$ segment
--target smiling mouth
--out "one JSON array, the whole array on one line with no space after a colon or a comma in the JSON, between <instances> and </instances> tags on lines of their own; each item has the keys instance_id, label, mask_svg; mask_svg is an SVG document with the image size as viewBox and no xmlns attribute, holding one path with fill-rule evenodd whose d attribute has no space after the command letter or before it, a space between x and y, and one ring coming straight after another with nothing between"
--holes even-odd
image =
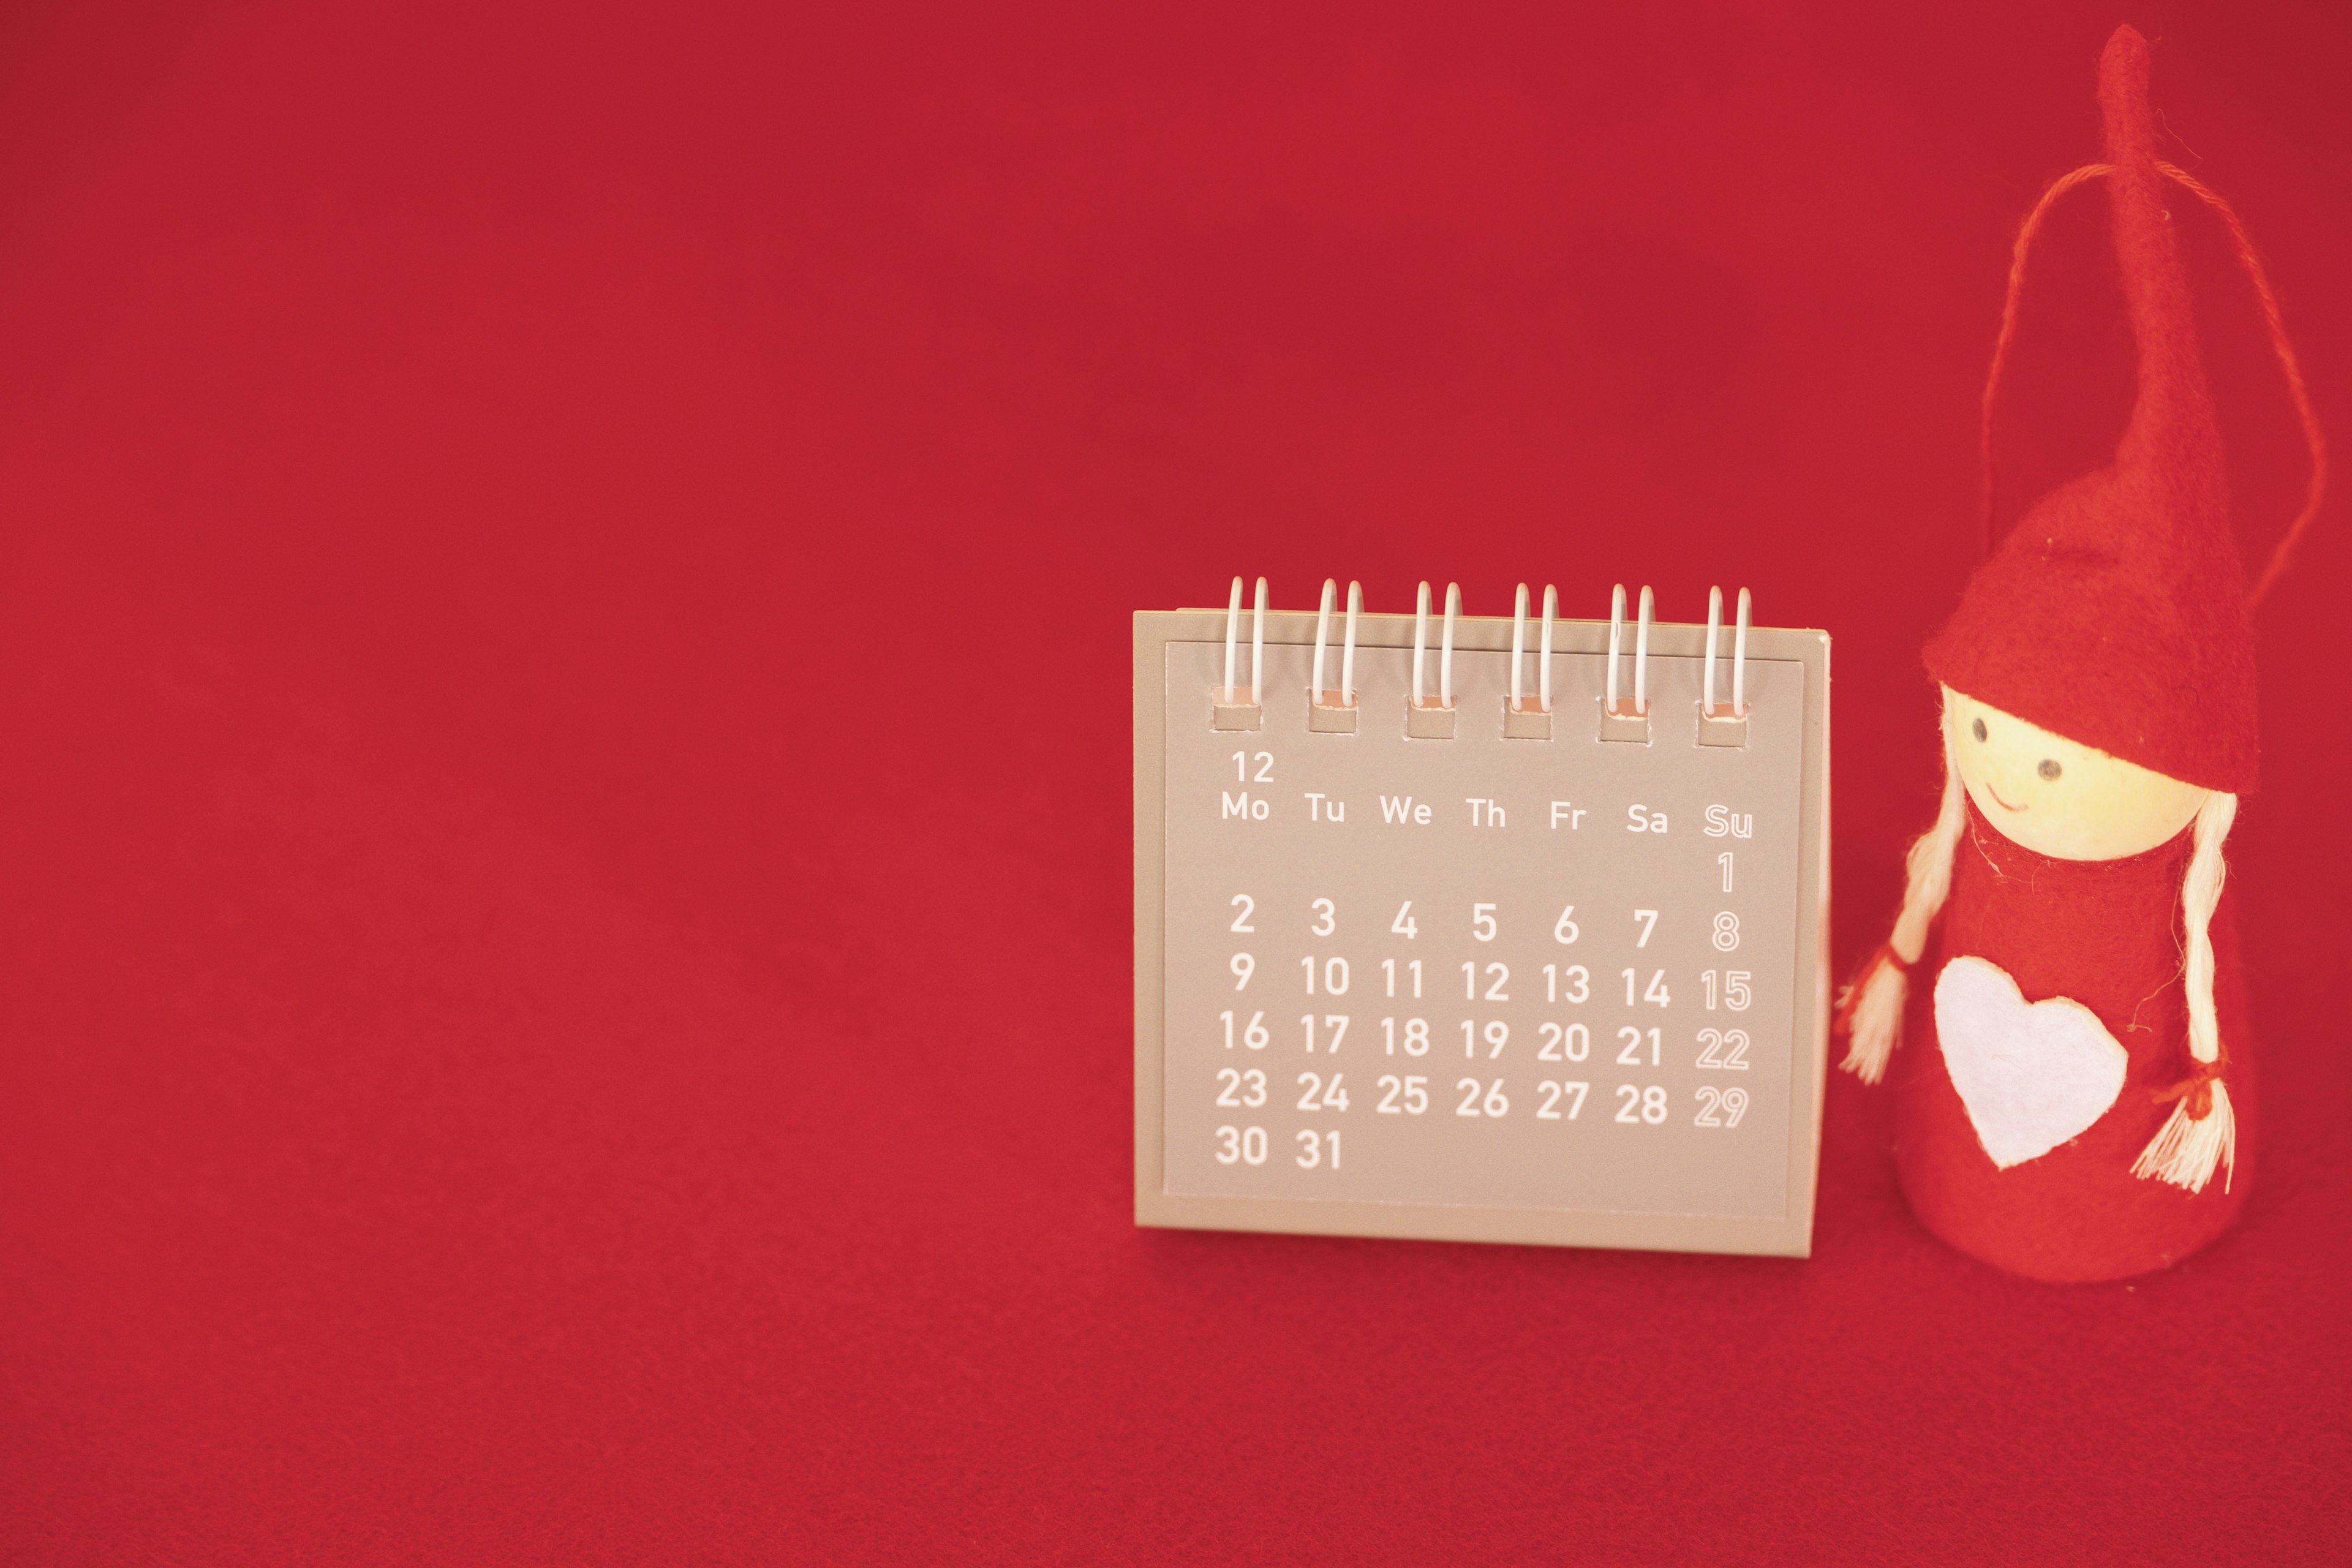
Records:
<instances>
[{"instance_id":1,"label":"smiling mouth","mask_svg":"<svg viewBox=\"0 0 2352 1568\"><path fill-rule=\"evenodd\" d=\"M2012 805L2001 797L1989 783L1985 786L1986 792L2003 808L2013 813L2029 809L2022 805Z\"/></svg>"}]
</instances>

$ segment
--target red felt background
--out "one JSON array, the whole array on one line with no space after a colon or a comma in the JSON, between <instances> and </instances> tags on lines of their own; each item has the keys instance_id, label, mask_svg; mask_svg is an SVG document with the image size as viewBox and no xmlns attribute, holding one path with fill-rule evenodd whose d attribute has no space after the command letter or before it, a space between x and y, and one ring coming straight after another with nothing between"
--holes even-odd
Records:
<instances>
[{"instance_id":1,"label":"red felt background","mask_svg":"<svg viewBox=\"0 0 2352 1568\"><path fill-rule=\"evenodd\" d=\"M2092 76L2109 7L2016 3L1969 7L1143 7L11 6L0 46L0 1560L21 1562L2325 1562L2351 1529L2352 1087L2343 1026L2346 502L2264 615L2265 786L2233 840L2268 1104L2259 1183L2239 1229L2184 1268L2131 1287L2056 1289L2000 1277L1929 1239L1893 1186L1886 1095L1832 1083L1815 1256L1806 1263L1134 1230L1130 1205L1128 614L1219 599L1233 572L1267 573L1288 607L1334 573L1392 610L1424 574L1493 614L1524 576L1594 613L1621 577L1689 619L1711 581L1754 587L1762 620L1834 632L1838 962L1877 942L1936 785L1932 700L1916 653L1973 560L1977 396L2015 222L2047 179L2098 152ZM2232 196L2272 260L2324 415L2352 445L2352 15L2339 5L2147 5L2170 154ZM2129 390L2097 196L2061 212L2023 329L2011 466L2030 485L2095 458ZM2252 533L2291 512L2301 472L2256 321L2208 219L2184 216Z\"/></svg>"}]
</instances>

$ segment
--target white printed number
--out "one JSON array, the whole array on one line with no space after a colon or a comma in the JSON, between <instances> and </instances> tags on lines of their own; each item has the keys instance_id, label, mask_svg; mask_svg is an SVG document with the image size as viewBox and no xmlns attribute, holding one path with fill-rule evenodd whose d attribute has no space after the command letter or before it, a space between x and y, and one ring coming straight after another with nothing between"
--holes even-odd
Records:
<instances>
[{"instance_id":1,"label":"white printed number","mask_svg":"<svg viewBox=\"0 0 2352 1568\"><path fill-rule=\"evenodd\" d=\"M1220 1163L1231 1165L1238 1161L1254 1166L1263 1164L1267 1157L1267 1139L1264 1128L1254 1126L1240 1130L1229 1124L1218 1127L1215 1135L1220 1143L1215 1157Z\"/></svg>"},{"instance_id":2,"label":"white printed number","mask_svg":"<svg viewBox=\"0 0 2352 1568\"><path fill-rule=\"evenodd\" d=\"M1346 959L1339 957L1332 957L1323 961L1321 967L1324 993L1332 995L1345 994L1349 985L1349 970ZM1311 995L1317 993L1317 959L1306 956L1302 961L1305 973L1306 994Z\"/></svg>"},{"instance_id":3,"label":"white printed number","mask_svg":"<svg viewBox=\"0 0 2352 1568\"><path fill-rule=\"evenodd\" d=\"M1538 1053L1539 1060L1580 1062L1587 1059L1591 1046L1589 1027L1580 1023L1564 1026L1549 1021L1538 1024L1538 1032L1544 1042Z\"/></svg>"},{"instance_id":4,"label":"white printed number","mask_svg":"<svg viewBox=\"0 0 2352 1568\"><path fill-rule=\"evenodd\" d=\"M1714 918L1712 938L1716 949L1727 952L1737 950L1740 939L1738 917L1731 911L1723 911Z\"/></svg>"},{"instance_id":5,"label":"white printed number","mask_svg":"<svg viewBox=\"0 0 2352 1568\"><path fill-rule=\"evenodd\" d=\"M1749 1043L1745 1031L1735 1029L1719 1031L1712 1027L1698 1031L1697 1039L1704 1048L1696 1064L1698 1068L1745 1071L1749 1066L1744 1057Z\"/></svg>"},{"instance_id":6,"label":"white printed number","mask_svg":"<svg viewBox=\"0 0 2352 1568\"><path fill-rule=\"evenodd\" d=\"M1259 1011L1253 1014L1247 1025L1242 1032L1241 1042L1252 1050L1264 1050L1271 1037L1263 1025L1264 1012ZM1234 1012L1228 1010L1219 1014L1224 1028L1224 1047L1230 1051L1235 1045Z\"/></svg>"},{"instance_id":7,"label":"white printed number","mask_svg":"<svg viewBox=\"0 0 2352 1568\"><path fill-rule=\"evenodd\" d=\"M1465 1077L1457 1082L1456 1089L1466 1092L1455 1113L1460 1116L1498 1118L1507 1114L1509 1103L1503 1093L1504 1080L1497 1078L1490 1087L1483 1087L1478 1079Z\"/></svg>"},{"instance_id":8,"label":"white printed number","mask_svg":"<svg viewBox=\"0 0 2352 1568\"><path fill-rule=\"evenodd\" d=\"M1541 1120L1576 1120L1587 1097L1589 1083L1580 1080L1549 1081L1538 1082L1538 1091L1546 1097L1535 1114ZM1559 1107L1564 1100L1569 1103L1564 1118Z\"/></svg>"},{"instance_id":9,"label":"white printed number","mask_svg":"<svg viewBox=\"0 0 2352 1568\"><path fill-rule=\"evenodd\" d=\"M1581 1004L1590 998L1590 973L1584 965L1570 965L1563 969L1557 965L1546 964L1544 971L1547 980L1547 1000L1552 1002L1563 1000L1575 1004Z\"/></svg>"},{"instance_id":10,"label":"white printed number","mask_svg":"<svg viewBox=\"0 0 2352 1568\"><path fill-rule=\"evenodd\" d=\"M1335 1111L1345 1111L1350 1102L1342 1086L1343 1073L1333 1073L1327 1087L1318 1074L1310 1071L1298 1074L1297 1082L1305 1087L1297 1108L1301 1110L1326 1110Z\"/></svg>"},{"instance_id":11,"label":"white printed number","mask_svg":"<svg viewBox=\"0 0 2352 1568\"><path fill-rule=\"evenodd\" d=\"M1665 1089L1658 1086L1641 1088L1632 1085L1618 1085L1615 1090L1622 1103L1613 1119L1617 1123L1645 1123L1655 1125L1664 1123L1668 1115Z\"/></svg>"},{"instance_id":12,"label":"white printed number","mask_svg":"<svg viewBox=\"0 0 2352 1568\"><path fill-rule=\"evenodd\" d=\"M1322 1025L1327 1032L1327 1053L1336 1053L1340 1047L1349 1020L1348 1016L1337 1015L1325 1015ZM1316 1022L1314 1014L1303 1015L1301 1020L1304 1028L1306 1049L1309 1055L1316 1051Z\"/></svg>"},{"instance_id":13,"label":"white printed number","mask_svg":"<svg viewBox=\"0 0 2352 1568\"><path fill-rule=\"evenodd\" d=\"M1425 1086L1427 1079L1421 1076L1407 1076L1401 1079L1394 1075L1382 1075L1377 1083L1386 1091L1375 1108L1379 1113L1421 1115L1426 1111L1429 1102ZM1402 1105L1398 1103L1402 1094Z\"/></svg>"},{"instance_id":14,"label":"white printed number","mask_svg":"<svg viewBox=\"0 0 2352 1568\"><path fill-rule=\"evenodd\" d=\"M1499 1056L1507 1041L1509 1032L1507 1024L1501 1020L1492 1020L1486 1024L1482 1031L1475 1031L1472 1020L1464 1020L1462 1025L1465 1039L1465 1058L1475 1059L1476 1040L1481 1033L1488 1047L1489 1060Z\"/></svg>"},{"instance_id":15,"label":"white printed number","mask_svg":"<svg viewBox=\"0 0 2352 1568\"><path fill-rule=\"evenodd\" d=\"M1745 1090L1736 1088L1718 1089L1710 1086L1702 1086L1696 1092L1700 1106L1694 1123L1702 1127L1737 1127L1748 1104L1748 1097Z\"/></svg>"},{"instance_id":16,"label":"white printed number","mask_svg":"<svg viewBox=\"0 0 2352 1568\"><path fill-rule=\"evenodd\" d=\"M1730 1011L1748 1010L1752 999L1749 984L1750 972L1727 970L1721 973L1723 1003ZM1717 971L1702 971L1702 982L1706 1010L1715 1010L1717 1005Z\"/></svg>"},{"instance_id":17,"label":"white printed number","mask_svg":"<svg viewBox=\"0 0 2352 1568\"><path fill-rule=\"evenodd\" d=\"M1508 980L1508 967L1499 963L1489 963L1484 966L1488 986L1484 999L1491 1001L1506 1001L1510 1000L1503 988ZM1465 962L1463 966L1465 977L1465 995L1468 1000L1478 1001L1478 967L1474 962Z\"/></svg>"},{"instance_id":18,"label":"white printed number","mask_svg":"<svg viewBox=\"0 0 2352 1568\"><path fill-rule=\"evenodd\" d=\"M1668 1005L1670 994L1664 981L1664 973L1662 969L1654 972L1646 986L1641 992L1640 1000L1660 1006ZM1637 972L1630 967L1621 972L1624 982L1626 1005L1631 1006L1636 1005Z\"/></svg>"},{"instance_id":19,"label":"white printed number","mask_svg":"<svg viewBox=\"0 0 2352 1568\"><path fill-rule=\"evenodd\" d=\"M1313 1169L1327 1163L1329 1168L1336 1171L1341 1168L1340 1132L1335 1130L1323 1134L1312 1130L1302 1130L1297 1135L1300 1148L1295 1163L1303 1169Z\"/></svg>"},{"instance_id":20,"label":"white printed number","mask_svg":"<svg viewBox=\"0 0 2352 1568\"><path fill-rule=\"evenodd\" d=\"M1229 1068L1219 1069L1217 1077L1223 1087L1215 1103L1221 1106L1255 1108L1263 1106L1266 1100L1266 1078L1263 1070L1255 1068L1244 1070Z\"/></svg>"},{"instance_id":21,"label":"white printed number","mask_svg":"<svg viewBox=\"0 0 2352 1568\"><path fill-rule=\"evenodd\" d=\"M1431 1047L1427 1021L1421 1018L1410 1018L1405 1021L1402 1042L1406 1054L1414 1057L1425 1055ZM1382 1018L1385 1055L1394 1056L1399 1044L1394 1017Z\"/></svg>"}]
</instances>

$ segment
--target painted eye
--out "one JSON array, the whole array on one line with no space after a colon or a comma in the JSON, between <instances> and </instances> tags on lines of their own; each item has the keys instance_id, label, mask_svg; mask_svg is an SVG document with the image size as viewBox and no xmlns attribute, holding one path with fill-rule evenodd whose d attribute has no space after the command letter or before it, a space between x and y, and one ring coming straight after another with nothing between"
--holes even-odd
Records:
<instances>
[{"instance_id":1,"label":"painted eye","mask_svg":"<svg viewBox=\"0 0 2352 1568\"><path fill-rule=\"evenodd\" d=\"M2063 774L2063 767L2056 760L2045 759L2039 763L2038 770L2039 774L2044 781L2054 781Z\"/></svg>"},{"instance_id":2,"label":"painted eye","mask_svg":"<svg viewBox=\"0 0 2352 1568\"><path fill-rule=\"evenodd\" d=\"M1979 717L1972 721L1971 729L1974 738L1980 742L1988 739L1988 728L1983 719Z\"/></svg>"}]
</instances>

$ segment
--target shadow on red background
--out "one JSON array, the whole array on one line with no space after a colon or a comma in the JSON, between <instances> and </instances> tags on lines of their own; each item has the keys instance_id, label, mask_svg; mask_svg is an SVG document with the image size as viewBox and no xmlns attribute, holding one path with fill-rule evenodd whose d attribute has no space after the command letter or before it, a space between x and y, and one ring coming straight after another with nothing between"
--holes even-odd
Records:
<instances>
[{"instance_id":1,"label":"shadow on red background","mask_svg":"<svg viewBox=\"0 0 2352 1568\"><path fill-rule=\"evenodd\" d=\"M1127 618L1263 571L1290 607L1335 574L1393 610L1426 575L1495 614L1523 577L1598 614L1612 581L1655 584L1667 619L1701 616L1708 583L1753 586L1762 620L1835 634L1838 962L1877 940L1936 784L1932 697L1916 656L1975 554L1975 405L2014 225L2045 181L2097 152L2091 69L2115 14L2072 4L1906 16L1735 8L1645 17L1380 9L1008 12L213 9L131 17L20 7L0 47L0 434L11 544L0 595L0 1479L10 1561L2324 1561L2347 1528L2347 1145L2341 993L2346 532L2339 501L2265 613L2266 784L2234 841L2270 1102L2266 1156L2242 1227L2204 1257L2138 1285L2058 1291L1992 1275L1919 1231L1891 1184L1885 1099L1834 1081L1810 1263L1144 1232L1130 1227ZM2348 431L2347 12L2147 6L2172 155L2231 196L2269 256L2325 418ZM2061 212L2030 297L2005 451L2022 486L2095 461L2130 393L2098 196ZM2242 282L2200 214L2186 222L2254 554L2294 507L2301 458Z\"/></svg>"}]
</instances>

